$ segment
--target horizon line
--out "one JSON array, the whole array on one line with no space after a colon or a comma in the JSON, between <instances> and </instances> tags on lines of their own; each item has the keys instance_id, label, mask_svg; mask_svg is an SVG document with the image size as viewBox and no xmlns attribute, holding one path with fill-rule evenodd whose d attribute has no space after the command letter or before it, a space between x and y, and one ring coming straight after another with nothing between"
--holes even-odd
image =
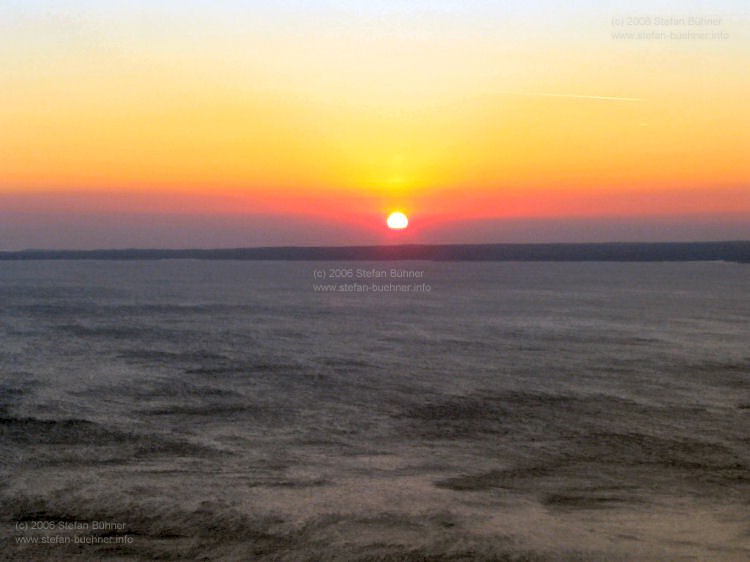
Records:
<instances>
[{"instance_id":1,"label":"horizon line","mask_svg":"<svg viewBox=\"0 0 750 562\"><path fill-rule=\"evenodd\" d=\"M651 262L721 261L750 264L750 240L730 241L682 242L606 242L584 243L505 243L463 244L403 244L356 246L279 246L201 249L138 249L52 250L32 249L0 252L0 261L63 260L104 260L127 261L177 259L267 261L485 261Z\"/></svg>"}]
</instances>

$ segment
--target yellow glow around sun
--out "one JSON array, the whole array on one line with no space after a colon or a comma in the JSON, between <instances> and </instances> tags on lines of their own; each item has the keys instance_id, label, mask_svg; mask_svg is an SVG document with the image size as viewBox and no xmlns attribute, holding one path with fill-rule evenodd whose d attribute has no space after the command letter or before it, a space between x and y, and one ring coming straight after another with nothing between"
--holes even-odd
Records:
<instances>
[{"instance_id":1,"label":"yellow glow around sun","mask_svg":"<svg viewBox=\"0 0 750 562\"><path fill-rule=\"evenodd\" d=\"M387 219L387 226L391 229L405 229L408 225L408 220L407 216L403 213L397 211L390 214Z\"/></svg>"}]
</instances>

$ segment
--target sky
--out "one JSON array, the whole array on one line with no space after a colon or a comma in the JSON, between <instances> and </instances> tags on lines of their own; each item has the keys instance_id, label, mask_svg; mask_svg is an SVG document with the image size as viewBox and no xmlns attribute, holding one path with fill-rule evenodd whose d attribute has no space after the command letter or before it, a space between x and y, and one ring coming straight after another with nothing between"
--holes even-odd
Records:
<instances>
[{"instance_id":1,"label":"sky","mask_svg":"<svg viewBox=\"0 0 750 562\"><path fill-rule=\"evenodd\" d=\"M513 2L391 0L68 2L0 1L0 249L46 248L213 247L468 242L567 242L750 239L750 22L747 1ZM388 231L384 218L397 209L408 214L411 226L402 232Z\"/></svg>"}]
</instances>

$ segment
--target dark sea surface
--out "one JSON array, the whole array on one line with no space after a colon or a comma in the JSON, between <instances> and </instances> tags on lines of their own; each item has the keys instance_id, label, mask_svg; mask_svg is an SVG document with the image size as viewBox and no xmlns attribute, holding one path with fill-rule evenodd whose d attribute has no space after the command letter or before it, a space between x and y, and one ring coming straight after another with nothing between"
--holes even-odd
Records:
<instances>
[{"instance_id":1,"label":"dark sea surface","mask_svg":"<svg viewBox=\"0 0 750 562\"><path fill-rule=\"evenodd\" d=\"M5 262L0 265L0 558L12 560L161 560L386 561L750 560L750 266L725 263L364 263L165 261L143 262ZM316 272L333 268L422 271L420 279L337 279L332 283L428 283L429 292L315 292Z\"/></svg>"}]
</instances>

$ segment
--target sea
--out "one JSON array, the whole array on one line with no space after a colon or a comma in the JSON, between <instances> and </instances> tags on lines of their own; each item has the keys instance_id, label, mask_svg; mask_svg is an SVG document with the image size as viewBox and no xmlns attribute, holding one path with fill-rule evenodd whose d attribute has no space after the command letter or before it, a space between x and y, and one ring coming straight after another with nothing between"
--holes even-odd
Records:
<instances>
[{"instance_id":1,"label":"sea","mask_svg":"<svg viewBox=\"0 0 750 562\"><path fill-rule=\"evenodd\" d=\"M750 266L723 262L649 263L201 261L197 260L0 262L0 560L428 561L750 561Z\"/></svg>"}]
</instances>

